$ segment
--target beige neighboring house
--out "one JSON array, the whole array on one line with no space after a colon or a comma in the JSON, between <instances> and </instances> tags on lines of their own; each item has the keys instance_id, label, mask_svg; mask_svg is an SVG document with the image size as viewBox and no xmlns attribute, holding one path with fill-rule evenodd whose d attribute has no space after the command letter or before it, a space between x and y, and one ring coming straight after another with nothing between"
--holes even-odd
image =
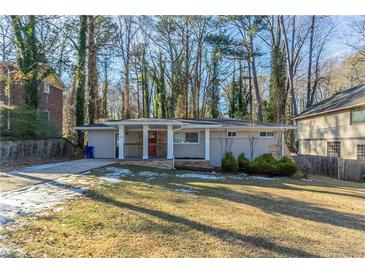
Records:
<instances>
[{"instance_id":1,"label":"beige neighboring house","mask_svg":"<svg viewBox=\"0 0 365 274\"><path fill-rule=\"evenodd\" d=\"M242 120L232 119L144 119L131 119L106 121L102 124L75 127L76 129L88 131L88 145L94 147L94 158L118 158L122 160L133 159L153 160L158 159L202 160L207 161L214 166L220 166L223 155L228 151L232 151L236 157L241 153L245 153L247 158L252 159L264 153L271 153L278 158L282 157L284 153L284 130L296 128L292 126L267 123L254 123Z\"/></svg>"},{"instance_id":2,"label":"beige neighboring house","mask_svg":"<svg viewBox=\"0 0 365 274\"><path fill-rule=\"evenodd\" d=\"M333 156L348 159L365 160L365 85L361 85L338 93L314 105L296 117L294 118L297 125L298 154L306 155L329 156Z\"/></svg>"}]
</instances>

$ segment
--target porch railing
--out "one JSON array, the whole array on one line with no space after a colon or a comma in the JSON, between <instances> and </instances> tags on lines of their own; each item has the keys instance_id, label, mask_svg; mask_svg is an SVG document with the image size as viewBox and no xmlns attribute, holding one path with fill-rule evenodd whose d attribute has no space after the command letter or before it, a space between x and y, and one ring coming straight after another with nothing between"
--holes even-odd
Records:
<instances>
[{"instance_id":1,"label":"porch railing","mask_svg":"<svg viewBox=\"0 0 365 274\"><path fill-rule=\"evenodd\" d=\"M127 143L129 144L124 144L124 153L125 157L130 158L128 157L135 158L142 158L143 154L143 145L139 143Z\"/></svg>"},{"instance_id":2,"label":"porch railing","mask_svg":"<svg viewBox=\"0 0 365 274\"><path fill-rule=\"evenodd\" d=\"M143 144L141 143L128 143L124 144L124 154L126 158L142 158L143 154ZM154 157L165 158L167 155L167 144L165 143L158 143L154 144L149 144L148 150L149 154L149 157Z\"/></svg>"}]
</instances>

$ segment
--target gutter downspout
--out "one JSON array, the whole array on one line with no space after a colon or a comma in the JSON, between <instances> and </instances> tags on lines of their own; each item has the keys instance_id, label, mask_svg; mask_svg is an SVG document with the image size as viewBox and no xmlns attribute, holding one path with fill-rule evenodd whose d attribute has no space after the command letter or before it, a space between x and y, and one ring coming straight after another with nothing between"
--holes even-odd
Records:
<instances>
[{"instance_id":1,"label":"gutter downspout","mask_svg":"<svg viewBox=\"0 0 365 274\"><path fill-rule=\"evenodd\" d=\"M11 97L11 87L9 84L8 97L8 108L9 106L7 116L8 116L7 119L7 129L10 130L10 113ZM11 81L9 80L10 78L10 68L7 68L7 77L8 77L7 81Z\"/></svg>"},{"instance_id":2,"label":"gutter downspout","mask_svg":"<svg viewBox=\"0 0 365 274\"><path fill-rule=\"evenodd\" d=\"M285 154L285 146L284 148L285 144L285 130L282 130L281 133L281 158L283 158Z\"/></svg>"}]
</instances>

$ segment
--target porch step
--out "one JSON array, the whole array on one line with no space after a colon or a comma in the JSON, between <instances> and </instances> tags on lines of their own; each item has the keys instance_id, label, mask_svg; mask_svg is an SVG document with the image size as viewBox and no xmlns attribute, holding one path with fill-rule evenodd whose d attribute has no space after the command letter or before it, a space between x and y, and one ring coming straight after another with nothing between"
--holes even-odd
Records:
<instances>
[{"instance_id":1,"label":"porch step","mask_svg":"<svg viewBox=\"0 0 365 274\"><path fill-rule=\"evenodd\" d=\"M206 171L208 172L215 171L219 168L213 166L210 162L211 161L203 160L193 160L175 159L175 164L174 162L175 169L181 170L200 171Z\"/></svg>"},{"instance_id":2,"label":"porch step","mask_svg":"<svg viewBox=\"0 0 365 274\"><path fill-rule=\"evenodd\" d=\"M132 159L127 159L125 160L118 160L118 163L122 165L132 165L149 167L165 169L172 169L173 165L173 161L172 160L164 159L150 159L146 160L140 159L130 160Z\"/></svg>"}]
</instances>

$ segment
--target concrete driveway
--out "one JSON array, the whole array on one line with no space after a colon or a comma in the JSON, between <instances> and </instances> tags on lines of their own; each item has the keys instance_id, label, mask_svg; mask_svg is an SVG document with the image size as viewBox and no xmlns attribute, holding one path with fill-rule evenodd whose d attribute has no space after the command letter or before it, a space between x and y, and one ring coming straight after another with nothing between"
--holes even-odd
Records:
<instances>
[{"instance_id":1,"label":"concrete driveway","mask_svg":"<svg viewBox=\"0 0 365 274\"><path fill-rule=\"evenodd\" d=\"M45 181L50 180L54 180L58 178L63 177L74 174L81 173L85 172L92 169L97 168L114 163L117 160L109 159L83 159L79 160L64 162L55 163L40 165L31 166L19 169L6 172L0 172L0 192L8 191L20 188Z\"/></svg>"}]
</instances>

